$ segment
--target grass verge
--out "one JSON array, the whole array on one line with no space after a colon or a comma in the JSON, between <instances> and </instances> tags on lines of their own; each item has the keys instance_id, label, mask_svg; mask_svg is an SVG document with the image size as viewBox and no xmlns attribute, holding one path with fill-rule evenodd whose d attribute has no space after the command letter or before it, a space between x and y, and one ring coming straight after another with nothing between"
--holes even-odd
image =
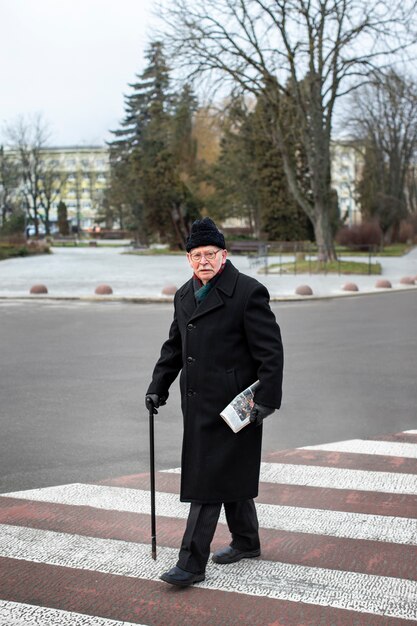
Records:
<instances>
[{"instance_id":1,"label":"grass verge","mask_svg":"<svg viewBox=\"0 0 417 626\"><path fill-rule=\"evenodd\" d=\"M320 274L338 274L377 275L381 274L382 269L380 263L369 263L350 261L334 261L325 263L314 260L298 260L291 263L275 264L268 265L268 272L273 273L292 274L297 273ZM265 268L260 268L259 273L266 273Z\"/></svg>"},{"instance_id":2,"label":"grass verge","mask_svg":"<svg viewBox=\"0 0 417 626\"><path fill-rule=\"evenodd\" d=\"M51 253L49 246L42 242L31 242L23 244L22 243L16 244L4 242L0 242L0 260L5 260L10 258L23 257L36 254L47 254Z\"/></svg>"}]
</instances>

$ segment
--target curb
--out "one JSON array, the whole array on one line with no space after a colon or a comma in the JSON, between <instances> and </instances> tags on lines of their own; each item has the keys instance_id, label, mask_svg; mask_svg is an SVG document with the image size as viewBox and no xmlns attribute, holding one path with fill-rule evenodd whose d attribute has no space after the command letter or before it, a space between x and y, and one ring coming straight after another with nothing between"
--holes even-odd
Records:
<instances>
[{"instance_id":1,"label":"curb","mask_svg":"<svg viewBox=\"0 0 417 626\"><path fill-rule=\"evenodd\" d=\"M92 302L96 303L109 302L114 302L138 304L171 304L174 300L173 296L116 296L112 295L102 296L53 296L49 294L41 295L24 295L8 296L0 295L0 301L36 301L53 302L57 301L70 302ZM302 296L294 294L290 295L274 296L269 297L271 302L293 302L308 301L329 300L337 298L342 298L368 296L377 295L385 293L396 293L417 290L417 285L410 285L391 288L382 288L371 291L345 292L317 295Z\"/></svg>"}]
</instances>

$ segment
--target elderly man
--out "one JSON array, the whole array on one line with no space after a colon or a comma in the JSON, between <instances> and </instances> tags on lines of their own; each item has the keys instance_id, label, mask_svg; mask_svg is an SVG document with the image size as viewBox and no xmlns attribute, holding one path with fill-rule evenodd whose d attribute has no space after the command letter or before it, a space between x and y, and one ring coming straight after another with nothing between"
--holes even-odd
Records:
<instances>
[{"instance_id":1,"label":"elderly man","mask_svg":"<svg viewBox=\"0 0 417 626\"><path fill-rule=\"evenodd\" d=\"M188 260L194 276L176 292L174 317L167 340L163 344L146 397L146 407L153 410L166 403L170 386L181 370L180 384L184 425L181 472L181 501L190 503L190 511L176 566L161 576L165 582L184 587L204 580L212 540L223 503L232 540L229 546L214 553L213 562L225 564L260 555L258 524L254 500L258 493L263 419L280 407L283 363L283 354L280 331L269 305L268 290L256 280L239 272L228 259L224 237L210 218L194 221L186 246ZM220 412L233 398L258 379L250 425L235 434L220 416Z\"/></svg>"}]
</instances>

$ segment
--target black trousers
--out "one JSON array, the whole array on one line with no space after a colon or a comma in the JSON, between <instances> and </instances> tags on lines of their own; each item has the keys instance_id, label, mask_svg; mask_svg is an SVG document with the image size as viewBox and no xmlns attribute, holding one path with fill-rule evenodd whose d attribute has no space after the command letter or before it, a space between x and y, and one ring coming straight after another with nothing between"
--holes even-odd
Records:
<instances>
[{"instance_id":1,"label":"black trousers","mask_svg":"<svg viewBox=\"0 0 417 626\"><path fill-rule=\"evenodd\" d=\"M179 554L177 566L187 571L195 573L204 573L210 553L210 547L221 511L222 503L210 504L201 504L191 503L188 519ZM224 503L227 523L232 536L231 546L236 549L244 551L256 550L260 548L259 533L259 527L254 500L252 499L239 502Z\"/></svg>"}]
</instances>

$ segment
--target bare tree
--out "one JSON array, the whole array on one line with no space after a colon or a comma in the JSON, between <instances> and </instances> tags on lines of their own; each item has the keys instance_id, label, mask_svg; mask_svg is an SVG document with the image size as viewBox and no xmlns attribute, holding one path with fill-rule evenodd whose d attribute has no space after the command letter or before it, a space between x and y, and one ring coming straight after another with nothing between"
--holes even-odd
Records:
<instances>
[{"instance_id":1,"label":"bare tree","mask_svg":"<svg viewBox=\"0 0 417 626\"><path fill-rule=\"evenodd\" d=\"M207 76L213 85L223 88L228 78L232 87L255 94L264 93L274 113L269 132L282 155L285 171L292 194L313 223L317 244L323 258L335 258L330 221L331 206L330 165L330 140L336 102L366 78L369 71L387 62L414 42L415 0L169 0L165 8L166 35L171 59L178 59L191 76ZM295 124L307 159L310 176L309 190L300 185L297 158L291 151L293 144L292 129L287 127L287 115L281 115L283 95L293 103Z\"/></svg>"},{"instance_id":2,"label":"bare tree","mask_svg":"<svg viewBox=\"0 0 417 626\"><path fill-rule=\"evenodd\" d=\"M15 162L11 154L0 145L0 225L4 225L7 219L15 208L17 191L19 186L19 174L16 168Z\"/></svg>"},{"instance_id":3,"label":"bare tree","mask_svg":"<svg viewBox=\"0 0 417 626\"><path fill-rule=\"evenodd\" d=\"M378 73L369 84L363 87L354 94L350 126L358 144L363 146L365 163L362 178L358 186L362 212L367 218L377 218L384 234L385 243L390 243L399 228L400 221L406 217L410 209L407 194L417 152L417 82L392 70L384 76Z\"/></svg>"},{"instance_id":4,"label":"bare tree","mask_svg":"<svg viewBox=\"0 0 417 626\"><path fill-rule=\"evenodd\" d=\"M68 178L68 174L62 171L54 164L52 159L48 158L48 154L44 154L40 175L40 188L39 205L44 210L41 219L45 227L45 234L49 236L51 223L50 220L50 213L53 205L61 196L63 188Z\"/></svg>"},{"instance_id":5,"label":"bare tree","mask_svg":"<svg viewBox=\"0 0 417 626\"><path fill-rule=\"evenodd\" d=\"M40 210L42 206L42 181L45 176L46 164L43 153L49 138L48 126L39 114L29 118L19 117L15 122L6 126L6 135L14 151L21 179L21 193L23 194L26 211L30 221L34 224L36 237L39 233Z\"/></svg>"},{"instance_id":6,"label":"bare tree","mask_svg":"<svg viewBox=\"0 0 417 626\"><path fill-rule=\"evenodd\" d=\"M415 162L410 166L406 176L406 194L407 206L409 207L410 213L415 215L417 218L417 166Z\"/></svg>"}]
</instances>

